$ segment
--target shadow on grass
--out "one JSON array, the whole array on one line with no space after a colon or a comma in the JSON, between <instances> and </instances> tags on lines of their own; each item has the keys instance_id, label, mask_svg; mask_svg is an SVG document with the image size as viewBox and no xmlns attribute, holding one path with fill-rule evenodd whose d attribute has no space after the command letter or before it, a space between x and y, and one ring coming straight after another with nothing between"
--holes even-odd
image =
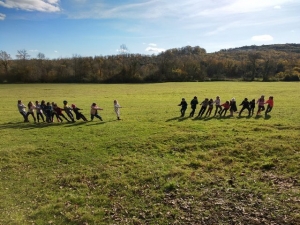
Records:
<instances>
[{"instance_id":1,"label":"shadow on grass","mask_svg":"<svg viewBox=\"0 0 300 225\"><path fill-rule=\"evenodd\" d=\"M180 122L188 119L191 117L182 117L178 118L179 123Z\"/></svg>"},{"instance_id":2,"label":"shadow on grass","mask_svg":"<svg viewBox=\"0 0 300 225\"><path fill-rule=\"evenodd\" d=\"M93 126L98 125L102 125L109 122L113 122L111 121L90 121L89 124L88 122L86 126Z\"/></svg>"},{"instance_id":3,"label":"shadow on grass","mask_svg":"<svg viewBox=\"0 0 300 225\"><path fill-rule=\"evenodd\" d=\"M89 125L89 121L85 122L86 121L78 121L76 122L65 122L59 123L61 122L46 123L48 122L40 123L36 123L26 122L28 123L20 122L11 122L0 124L0 129L19 129L26 130L35 129L39 129L43 128L61 126L66 127L70 127L84 125ZM100 124L101 124L106 123L101 121L100 120ZM98 125L99 123L96 122L95 125Z\"/></svg>"},{"instance_id":4,"label":"shadow on grass","mask_svg":"<svg viewBox=\"0 0 300 225\"><path fill-rule=\"evenodd\" d=\"M258 119L263 118L263 115L257 115L253 118Z\"/></svg>"},{"instance_id":5,"label":"shadow on grass","mask_svg":"<svg viewBox=\"0 0 300 225\"><path fill-rule=\"evenodd\" d=\"M250 116L246 115L248 116L238 116L235 118L240 119L248 119L252 118L251 114Z\"/></svg>"},{"instance_id":6,"label":"shadow on grass","mask_svg":"<svg viewBox=\"0 0 300 225\"><path fill-rule=\"evenodd\" d=\"M182 119L180 118L185 118L183 117L175 117L168 119L164 122L166 122Z\"/></svg>"},{"instance_id":7,"label":"shadow on grass","mask_svg":"<svg viewBox=\"0 0 300 225\"><path fill-rule=\"evenodd\" d=\"M265 118L263 119L268 120L271 118L271 115L265 115Z\"/></svg>"},{"instance_id":8,"label":"shadow on grass","mask_svg":"<svg viewBox=\"0 0 300 225\"><path fill-rule=\"evenodd\" d=\"M204 121L208 121L216 118L214 117L204 117L203 119Z\"/></svg>"}]
</instances>

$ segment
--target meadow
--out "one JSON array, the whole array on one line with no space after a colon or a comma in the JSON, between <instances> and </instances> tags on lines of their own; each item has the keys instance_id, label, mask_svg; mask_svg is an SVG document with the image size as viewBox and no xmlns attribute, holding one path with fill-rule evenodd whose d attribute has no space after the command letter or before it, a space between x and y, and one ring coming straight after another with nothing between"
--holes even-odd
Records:
<instances>
[{"instance_id":1,"label":"meadow","mask_svg":"<svg viewBox=\"0 0 300 225\"><path fill-rule=\"evenodd\" d=\"M1 131L0 154L0 224L90 224L280 224L300 224L300 139L300 104L300 83L211 82L187 83L131 84L14 84L0 85L1 104L0 109L0 127ZM189 118L190 106L188 106L185 117L181 119L178 105L184 96L188 102L196 95L200 102L205 98L214 98L220 94L222 102L235 96L238 106L246 96L249 100L259 98L263 93L267 97L273 94L275 106L269 116L264 115L248 117L245 111L240 118L236 112L233 117ZM96 120L87 122L79 121L72 123L36 123L30 118L30 123L23 123L23 119L16 108L18 98L26 104L30 101L40 100L53 101L62 106L63 100L76 104L89 119L90 106L94 102L104 109L100 113L104 121ZM113 108L113 99L118 99L121 106L121 121L117 120ZM201 109L198 105L196 113Z\"/></svg>"}]
</instances>

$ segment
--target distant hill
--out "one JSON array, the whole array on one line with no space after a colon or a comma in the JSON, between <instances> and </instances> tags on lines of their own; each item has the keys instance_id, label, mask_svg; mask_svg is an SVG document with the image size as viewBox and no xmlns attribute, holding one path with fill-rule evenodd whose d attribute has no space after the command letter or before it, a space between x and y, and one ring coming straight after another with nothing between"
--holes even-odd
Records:
<instances>
[{"instance_id":1,"label":"distant hill","mask_svg":"<svg viewBox=\"0 0 300 225\"><path fill-rule=\"evenodd\" d=\"M258 51L265 51L272 50L285 52L289 52L300 53L300 44L292 43L288 44L282 44L264 45L259 46L255 45L239 47L235 48L225 49L220 50L220 52L228 52L253 51L253 50Z\"/></svg>"}]
</instances>

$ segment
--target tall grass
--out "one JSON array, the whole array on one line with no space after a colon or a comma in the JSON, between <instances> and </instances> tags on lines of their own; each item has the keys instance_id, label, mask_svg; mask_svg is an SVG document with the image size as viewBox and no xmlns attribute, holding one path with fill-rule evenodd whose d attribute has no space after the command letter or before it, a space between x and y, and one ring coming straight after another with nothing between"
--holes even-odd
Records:
<instances>
[{"instance_id":1,"label":"tall grass","mask_svg":"<svg viewBox=\"0 0 300 225\"><path fill-rule=\"evenodd\" d=\"M87 84L50 84L0 85L1 104L0 117L1 140L0 145L0 224L230 224L234 223L251 224L295 224L300 223L299 191L300 107L298 102L300 98L299 83L257 83L216 82L210 83L118 84L105 85ZM246 117L246 112L240 117L214 117L199 119L187 117L191 108L186 111L186 116L181 119L178 105L183 96L189 101L196 95L200 101L206 97L214 99L216 95L221 95L222 102L235 97L239 105L245 97L258 99L263 94L267 97L273 94L275 105L269 116ZM89 119L90 105L94 102L105 110L99 112L105 121L64 123L32 123L24 123L16 107L18 98L25 102L38 100L55 101L61 106L64 99L76 104ZM113 99L118 99L121 106L121 121L116 120L113 108Z\"/></svg>"}]
</instances>

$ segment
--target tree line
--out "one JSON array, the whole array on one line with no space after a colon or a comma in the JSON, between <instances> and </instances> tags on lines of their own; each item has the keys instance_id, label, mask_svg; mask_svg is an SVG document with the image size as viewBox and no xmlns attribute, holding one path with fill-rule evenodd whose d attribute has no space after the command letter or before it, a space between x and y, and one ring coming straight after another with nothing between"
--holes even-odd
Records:
<instances>
[{"instance_id":1,"label":"tree line","mask_svg":"<svg viewBox=\"0 0 300 225\"><path fill-rule=\"evenodd\" d=\"M38 53L36 57L31 57L25 49L17 51L16 59L12 59L10 55L4 51L0 50L0 82L13 83L104 83L131 83L156 82L210 81L237 80L252 81L256 80L263 81L299 81L300 73L300 44L287 44L283 45L245 46L244 47L231 49L224 49L214 53L207 53L206 50L198 46L193 47L187 46L180 48L169 49L157 55L152 55L130 54L123 52L117 55L85 57L75 54L70 58L47 59L43 53Z\"/></svg>"}]
</instances>

